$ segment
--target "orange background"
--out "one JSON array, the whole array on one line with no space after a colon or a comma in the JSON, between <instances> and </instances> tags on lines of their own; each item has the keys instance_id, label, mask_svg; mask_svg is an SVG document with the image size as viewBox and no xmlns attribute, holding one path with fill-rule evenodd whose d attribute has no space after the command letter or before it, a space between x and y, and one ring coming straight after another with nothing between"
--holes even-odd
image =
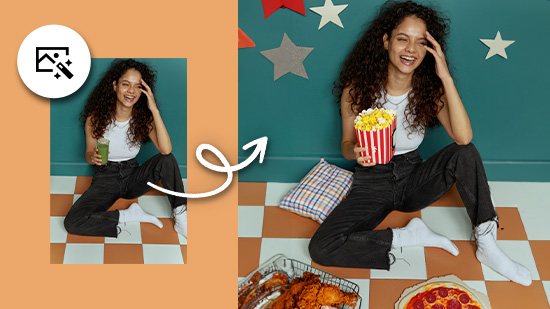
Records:
<instances>
[{"instance_id":1,"label":"orange background","mask_svg":"<svg viewBox=\"0 0 550 309\"><path fill-rule=\"evenodd\" d=\"M195 159L195 149L204 142L215 146L226 156L231 164L237 164L237 1L180 1L32 1L11 1L3 5L1 22L2 28L1 68L2 118L0 123L3 140L0 154L3 165L1 176L2 216L0 232L2 286L0 293L2 308L54 307L59 308L172 308L236 308L237 270L237 178L227 190L215 197L189 201L188 265L50 265L49 250L49 100L39 97L26 88L18 75L16 58L20 44L35 29L48 24L59 24L72 28L84 38L93 58L135 57L148 58L188 58L188 126L187 131L188 191L193 193L209 191L224 183L225 175L207 171ZM214 127L209 120L218 116L222 124Z\"/></svg>"}]
</instances>

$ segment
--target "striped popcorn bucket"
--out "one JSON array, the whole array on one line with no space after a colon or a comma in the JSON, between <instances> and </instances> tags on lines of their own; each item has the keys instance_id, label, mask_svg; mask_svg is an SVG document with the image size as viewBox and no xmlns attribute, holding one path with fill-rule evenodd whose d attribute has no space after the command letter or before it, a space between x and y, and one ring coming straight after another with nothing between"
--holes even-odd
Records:
<instances>
[{"instance_id":1,"label":"striped popcorn bucket","mask_svg":"<svg viewBox=\"0 0 550 309\"><path fill-rule=\"evenodd\" d=\"M355 129L359 147L367 149L359 154L363 157L368 156L372 158L363 162L368 163L385 164L390 161L394 154L395 148L393 137L395 130L396 122L395 118L389 127L379 130L364 131L359 129Z\"/></svg>"}]
</instances>

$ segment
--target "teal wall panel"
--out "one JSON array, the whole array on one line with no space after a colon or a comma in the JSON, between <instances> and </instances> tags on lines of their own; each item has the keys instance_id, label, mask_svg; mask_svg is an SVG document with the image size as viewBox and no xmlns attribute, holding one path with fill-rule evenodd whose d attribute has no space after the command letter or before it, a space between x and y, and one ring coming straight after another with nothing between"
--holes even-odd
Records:
<instances>
[{"instance_id":1,"label":"teal wall panel","mask_svg":"<svg viewBox=\"0 0 550 309\"><path fill-rule=\"evenodd\" d=\"M91 69L87 80L79 90L70 96L60 99L51 99L50 104L50 175L89 176L93 175L92 166L84 160L85 147L85 137L83 128L79 120L79 116L84 107L86 100L99 80L101 76L108 68L113 59L92 59ZM179 164L182 177L187 178L187 59L135 59L144 61L157 70L157 81L155 98L160 110L164 122L170 135L173 147L172 151ZM158 153L152 142L143 145L137 158L140 163Z\"/></svg>"},{"instance_id":2,"label":"teal wall panel","mask_svg":"<svg viewBox=\"0 0 550 309\"><path fill-rule=\"evenodd\" d=\"M364 24L373 17L382 1L355 1L333 0L334 5L349 4L340 15L344 29L330 23L318 30L320 16L309 10L310 7L323 6L324 0L306 0L306 17L288 9L280 9L264 20L261 1L239 1L239 27L255 42L256 48L239 49L239 146L259 137L267 136L269 141L264 164L256 163L239 172L239 181L299 181L314 164L322 157L335 164L351 169L354 163L346 161L340 153L341 123L335 96L330 93L344 59L364 28ZM517 1L507 0L490 0L484 1L468 0L454 1L420 2L430 4L444 12L452 21L447 55L457 87L471 120L474 133L473 141L482 155L489 180L512 181L550 181L550 131L546 124L550 109L550 100L548 94L550 79L550 62L546 60L550 44L548 37L550 30L550 0ZM284 33L298 46L315 48L304 61L309 80L290 74L273 81L273 64L259 52L279 47ZM442 127L431 129L420 149L424 159L452 142ZM484 60L489 48L478 39L494 39L498 30L504 40L516 40L506 50L508 60L497 56ZM239 150L239 161L244 160L252 151Z\"/></svg>"}]
</instances>

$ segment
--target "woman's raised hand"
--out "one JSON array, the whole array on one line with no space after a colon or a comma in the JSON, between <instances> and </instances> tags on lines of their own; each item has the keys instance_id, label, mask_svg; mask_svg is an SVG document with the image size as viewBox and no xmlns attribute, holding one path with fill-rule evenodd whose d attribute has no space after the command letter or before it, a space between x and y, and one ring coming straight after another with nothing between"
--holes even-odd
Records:
<instances>
[{"instance_id":1,"label":"woman's raised hand","mask_svg":"<svg viewBox=\"0 0 550 309\"><path fill-rule=\"evenodd\" d=\"M431 44L435 48L431 48L426 45L424 45L427 51L428 51L434 56L436 64L436 73L440 79L451 78L451 76L445 59L445 55L444 55L440 45L427 30L426 33L426 37Z\"/></svg>"},{"instance_id":2,"label":"woman's raised hand","mask_svg":"<svg viewBox=\"0 0 550 309\"><path fill-rule=\"evenodd\" d=\"M368 154L364 157L361 156L361 152L366 151L366 149L362 147L358 147L357 144L356 145L354 148L354 152L356 157L357 163L364 167L370 167L375 165L377 163L371 162L373 163L365 163L365 160L369 160L371 158Z\"/></svg>"},{"instance_id":3,"label":"woman's raised hand","mask_svg":"<svg viewBox=\"0 0 550 309\"><path fill-rule=\"evenodd\" d=\"M148 100L148 107L152 112L154 111L158 111L158 110L155 99L153 93L151 89L143 79L141 79L141 83L145 89L145 91L142 87L140 90L147 96Z\"/></svg>"}]
</instances>

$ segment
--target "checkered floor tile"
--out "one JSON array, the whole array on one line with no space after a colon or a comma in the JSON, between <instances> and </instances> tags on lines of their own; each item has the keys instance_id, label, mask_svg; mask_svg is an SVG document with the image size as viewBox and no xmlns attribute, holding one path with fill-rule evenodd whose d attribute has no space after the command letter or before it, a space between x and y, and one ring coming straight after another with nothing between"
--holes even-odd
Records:
<instances>
[{"instance_id":1,"label":"checkered floor tile","mask_svg":"<svg viewBox=\"0 0 550 309\"><path fill-rule=\"evenodd\" d=\"M138 199L129 200L119 199L109 210L128 208L133 202L138 202L144 210L158 217L165 226L161 229L149 223L133 222L119 225L121 232L117 238L105 237L93 237L68 234L63 225L64 218L74 202L88 189L91 183L91 177L50 176L50 264L183 264L187 262L187 241L175 232L170 218L172 209L165 194L154 189ZM184 179L184 185L186 188L186 180Z\"/></svg>"},{"instance_id":2,"label":"checkered floor tile","mask_svg":"<svg viewBox=\"0 0 550 309\"><path fill-rule=\"evenodd\" d=\"M475 246L470 243L472 232L471 225L455 186L438 201L421 211L413 213L392 212L377 229L405 226L412 217L420 217L435 231L450 238L460 250L460 255L454 257L440 249L415 247L392 250L398 259L389 271L320 266L311 260L307 248L309 241L319 224L310 219L288 212L277 207L280 200L296 183L261 183L239 182L239 254L238 277L242 279L276 254L280 253L354 282L359 285L363 309L392 308L404 289L433 277L454 274L463 280L471 287L489 296L493 308L550 308L550 229L547 221L550 215L550 183L526 183L490 182L491 190L500 218L500 229L498 233L498 245L512 258L531 270L533 285L526 287L513 283L478 262L475 256Z\"/></svg>"}]
</instances>

